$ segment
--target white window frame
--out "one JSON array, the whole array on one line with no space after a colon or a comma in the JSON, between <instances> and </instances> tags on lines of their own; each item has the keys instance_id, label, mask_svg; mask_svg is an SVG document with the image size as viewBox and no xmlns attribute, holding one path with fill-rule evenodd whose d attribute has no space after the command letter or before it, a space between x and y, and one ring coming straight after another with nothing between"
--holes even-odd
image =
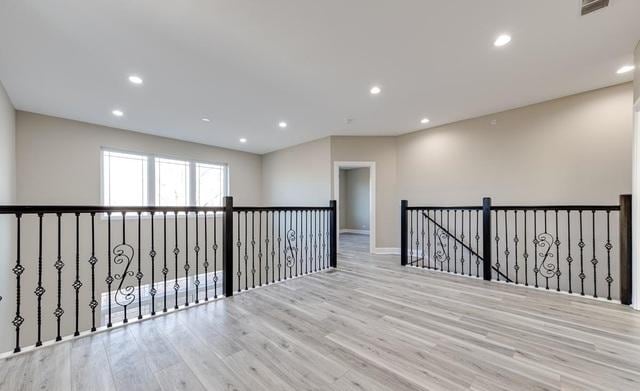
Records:
<instances>
[{"instance_id":1,"label":"white window frame","mask_svg":"<svg viewBox=\"0 0 640 391\"><path fill-rule=\"evenodd\" d=\"M102 206L111 206L105 205L104 188L105 183L104 172L104 152L111 152L120 153L143 156L147 157L147 205L139 205L142 206L158 206L156 203L156 158L176 160L187 162L189 170L188 177L189 181L188 196L188 207L196 206L196 164L200 164L218 166L222 167L224 176L222 193L223 197L229 195L229 168L227 163L206 161L197 159L190 159L177 156L130 151L108 147L100 147L100 201Z\"/></svg>"}]
</instances>

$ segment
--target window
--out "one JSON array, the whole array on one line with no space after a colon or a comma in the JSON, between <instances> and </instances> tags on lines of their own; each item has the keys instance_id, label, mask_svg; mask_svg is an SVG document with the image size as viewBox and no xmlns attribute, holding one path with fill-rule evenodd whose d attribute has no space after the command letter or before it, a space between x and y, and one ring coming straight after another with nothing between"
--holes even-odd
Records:
<instances>
[{"instance_id":1,"label":"window","mask_svg":"<svg viewBox=\"0 0 640 391\"><path fill-rule=\"evenodd\" d=\"M148 158L145 156L108 151L104 151L103 158L103 197L105 205L114 206L118 206L147 205L148 199L148 188L147 184L148 166Z\"/></svg>"},{"instance_id":2,"label":"window","mask_svg":"<svg viewBox=\"0 0 640 391\"><path fill-rule=\"evenodd\" d=\"M210 207L221 206L223 197L227 194L227 167L223 164L211 164L193 161L173 159L151 155L126 153L107 150L103 150L102 154L103 164L103 204L107 206L188 206L192 205Z\"/></svg>"},{"instance_id":3,"label":"window","mask_svg":"<svg viewBox=\"0 0 640 391\"><path fill-rule=\"evenodd\" d=\"M155 206L189 206L189 162L169 159L155 158Z\"/></svg>"}]
</instances>

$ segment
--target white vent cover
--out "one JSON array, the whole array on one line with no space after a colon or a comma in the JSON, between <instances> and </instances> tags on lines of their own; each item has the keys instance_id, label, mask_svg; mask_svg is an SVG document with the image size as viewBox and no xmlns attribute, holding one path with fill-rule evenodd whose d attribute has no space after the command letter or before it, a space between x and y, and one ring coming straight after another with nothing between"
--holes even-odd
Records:
<instances>
[{"instance_id":1,"label":"white vent cover","mask_svg":"<svg viewBox=\"0 0 640 391\"><path fill-rule=\"evenodd\" d=\"M609 5L609 0L582 0L582 4L581 13L583 15L585 15L606 7Z\"/></svg>"}]
</instances>

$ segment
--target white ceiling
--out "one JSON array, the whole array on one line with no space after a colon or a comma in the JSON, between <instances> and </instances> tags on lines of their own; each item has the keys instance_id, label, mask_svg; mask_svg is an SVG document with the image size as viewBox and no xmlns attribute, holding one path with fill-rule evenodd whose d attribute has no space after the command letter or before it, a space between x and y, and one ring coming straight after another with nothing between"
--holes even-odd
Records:
<instances>
[{"instance_id":1,"label":"white ceiling","mask_svg":"<svg viewBox=\"0 0 640 391\"><path fill-rule=\"evenodd\" d=\"M482 0L135 0L0 0L0 77L17 109L253 152L262 153L329 135L396 135L425 127L418 122L425 115L431 119L429 127L631 80L632 74L616 75L617 68L632 61L633 48L640 37L640 0L613 0L608 8L581 18L579 11L580 0ZM493 47L494 38L505 31L513 35L512 43L502 49ZM126 78L131 74L143 76L144 86L132 86ZM368 91L373 84L381 85L382 93L374 98ZM110 111L120 107L126 116L116 119ZM284 131L276 125L283 119L290 125ZM238 142L240 136L249 139L245 145ZM210 123L201 122L202 117L212 118Z\"/></svg>"}]
</instances>

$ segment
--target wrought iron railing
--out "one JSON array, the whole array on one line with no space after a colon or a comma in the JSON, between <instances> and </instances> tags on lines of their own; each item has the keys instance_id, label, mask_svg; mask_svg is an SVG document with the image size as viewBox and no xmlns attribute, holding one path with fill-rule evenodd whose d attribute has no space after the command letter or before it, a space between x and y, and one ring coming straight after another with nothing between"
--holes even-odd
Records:
<instances>
[{"instance_id":1,"label":"wrought iron railing","mask_svg":"<svg viewBox=\"0 0 640 391\"><path fill-rule=\"evenodd\" d=\"M319 271L336 265L336 203L332 200L329 207L234 207L232 197L225 197L223 207L107 207L85 206L0 206L0 218L15 218L14 246L15 262L6 272L12 271L15 277L15 296L5 298L0 304L16 310L10 321L15 331L14 353L28 345L41 346L45 340L61 341L66 334L75 336L127 323L132 319L143 319L246 290Z\"/></svg>"},{"instance_id":2,"label":"wrought iron railing","mask_svg":"<svg viewBox=\"0 0 640 391\"><path fill-rule=\"evenodd\" d=\"M619 301L624 304L631 304L631 197L623 194L618 205L492 206L490 198L484 198L482 206L444 207L408 206L408 201L401 201L401 264L406 265L545 289Z\"/></svg>"}]
</instances>

